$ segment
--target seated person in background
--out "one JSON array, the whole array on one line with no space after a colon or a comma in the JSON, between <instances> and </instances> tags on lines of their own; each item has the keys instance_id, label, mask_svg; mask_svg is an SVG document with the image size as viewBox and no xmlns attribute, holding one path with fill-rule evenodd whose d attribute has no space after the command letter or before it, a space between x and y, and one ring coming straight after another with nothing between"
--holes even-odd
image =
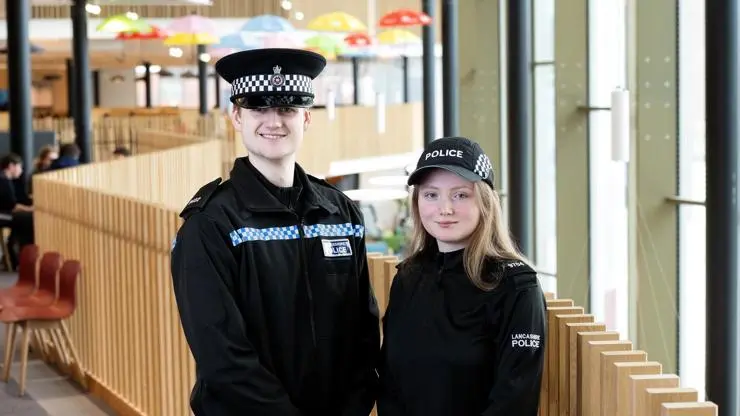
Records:
<instances>
[{"instance_id":1,"label":"seated person in background","mask_svg":"<svg viewBox=\"0 0 740 416\"><path fill-rule=\"evenodd\" d=\"M130 156L130 151L126 147L120 146L113 151L113 158L115 159L119 159L124 158Z\"/></svg>"},{"instance_id":2,"label":"seated person in background","mask_svg":"<svg viewBox=\"0 0 740 416\"><path fill-rule=\"evenodd\" d=\"M31 175L34 175L38 173L42 173L50 170L52 164L58 157L58 153L55 146L48 145L42 147L34 163L34 166ZM22 177L16 180L16 195L21 195L25 196L26 201L20 201L29 205L33 205L30 196L32 193L32 181L29 177L27 181Z\"/></svg>"},{"instance_id":3,"label":"seated person in background","mask_svg":"<svg viewBox=\"0 0 740 416\"><path fill-rule=\"evenodd\" d=\"M79 165L79 158L81 151L77 145L73 143L69 143L61 146L59 158L53 161L51 165L49 170L54 170L77 166Z\"/></svg>"},{"instance_id":4,"label":"seated person in background","mask_svg":"<svg viewBox=\"0 0 740 416\"><path fill-rule=\"evenodd\" d=\"M18 155L11 153L0 159L0 225L11 227L11 235L8 243L13 269L17 268L17 254L25 245L34 243L33 213L33 207L19 202L16 193L16 189L13 181L21 177L23 171L22 160ZM16 251L13 243L17 243L18 247Z\"/></svg>"},{"instance_id":5,"label":"seated person in background","mask_svg":"<svg viewBox=\"0 0 740 416\"><path fill-rule=\"evenodd\" d=\"M48 145L42 147L39 152L37 158L34 163L34 168L32 174L40 173L49 170L53 162L58 158L58 154L57 150L54 146Z\"/></svg>"}]
</instances>

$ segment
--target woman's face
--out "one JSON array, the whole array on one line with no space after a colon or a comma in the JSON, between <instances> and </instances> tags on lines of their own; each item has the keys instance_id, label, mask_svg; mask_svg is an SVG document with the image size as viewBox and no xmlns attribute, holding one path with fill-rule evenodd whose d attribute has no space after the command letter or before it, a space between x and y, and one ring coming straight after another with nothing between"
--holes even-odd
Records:
<instances>
[{"instance_id":1,"label":"woman's face","mask_svg":"<svg viewBox=\"0 0 740 416\"><path fill-rule=\"evenodd\" d=\"M51 165L52 162L58 158L58 154L55 152L49 152L46 156L42 162L44 166L48 166Z\"/></svg>"},{"instance_id":2,"label":"woman's face","mask_svg":"<svg viewBox=\"0 0 740 416\"><path fill-rule=\"evenodd\" d=\"M419 215L425 230L437 240L440 251L445 252L457 250L465 247L470 237L478 225L480 217L480 210L476 202L475 191L473 183L451 172L441 169L435 169L427 175L419 185L418 199Z\"/></svg>"}]
</instances>

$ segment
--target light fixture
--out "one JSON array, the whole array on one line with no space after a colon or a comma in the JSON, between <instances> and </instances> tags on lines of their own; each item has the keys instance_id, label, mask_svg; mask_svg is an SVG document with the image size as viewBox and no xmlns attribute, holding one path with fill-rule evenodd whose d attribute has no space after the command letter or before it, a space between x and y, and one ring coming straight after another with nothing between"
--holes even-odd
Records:
<instances>
[{"instance_id":1,"label":"light fixture","mask_svg":"<svg viewBox=\"0 0 740 416\"><path fill-rule=\"evenodd\" d=\"M409 194L406 190L390 189L381 188L377 189L368 188L370 189L356 189L343 191L345 195L354 201L366 202L373 201L375 202L380 201L389 201L403 199L407 198Z\"/></svg>"},{"instance_id":2,"label":"light fixture","mask_svg":"<svg viewBox=\"0 0 740 416\"><path fill-rule=\"evenodd\" d=\"M86 12L90 14L97 15L101 14L101 8L99 5L95 4L87 3L85 7Z\"/></svg>"},{"instance_id":3,"label":"light fixture","mask_svg":"<svg viewBox=\"0 0 740 416\"><path fill-rule=\"evenodd\" d=\"M335 92L331 89L327 90L326 104L326 108L328 119L333 121L336 117L336 96Z\"/></svg>"},{"instance_id":4,"label":"light fixture","mask_svg":"<svg viewBox=\"0 0 740 416\"><path fill-rule=\"evenodd\" d=\"M304 19L304 13L300 12L295 12L294 17L296 20L300 21Z\"/></svg>"},{"instance_id":5,"label":"light fixture","mask_svg":"<svg viewBox=\"0 0 740 416\"><path fill-rule=\"evenodd\" d=\"M291 1L289 0L282 0L281 5L281 7L285 10L291 10L293 5Z\"/></svg>"},{"instance_id":6,"label":"light fixture","mask_svg":"<svg viewBox=\"0 0 740 416\"><path fill-rule=\"evenodd\" d=\"M169 56L176 58L179 58L183 56L183 50L180 48L176 47L172 47L170 48L169 49Z\"/></svg>"},{"instance_id":7,"label":"light fixture","mask_svg":"<svg viewBox=\"0 0 740 416\"><path fill-rule=\"evenodd\" d=\"M210 54L206 53L201 53L199 56L199 60L206 63L210 62L211 58Z\"/></svg>"}]
</instances>

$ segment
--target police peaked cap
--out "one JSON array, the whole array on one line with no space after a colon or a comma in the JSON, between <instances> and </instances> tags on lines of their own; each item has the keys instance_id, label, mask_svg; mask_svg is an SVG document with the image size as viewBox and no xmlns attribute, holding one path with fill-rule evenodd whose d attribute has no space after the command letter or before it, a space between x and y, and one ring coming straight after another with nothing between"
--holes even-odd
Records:
<instances>
[{"instance_id":1,"label":"police peaked cap","mask_svg":"<svg viewBox=\"0 0 740 416\"><path fill-rule=\"evenodd\" d=\"M313 81L326 66L326 59L319 54L305 50L282 48L263 48L237 52L225 56L216 62L215 67L218 74L231 84L231 102L241 107L248 108L281 107L311 107L315 97Z\"/></svg>"}]
</instances>

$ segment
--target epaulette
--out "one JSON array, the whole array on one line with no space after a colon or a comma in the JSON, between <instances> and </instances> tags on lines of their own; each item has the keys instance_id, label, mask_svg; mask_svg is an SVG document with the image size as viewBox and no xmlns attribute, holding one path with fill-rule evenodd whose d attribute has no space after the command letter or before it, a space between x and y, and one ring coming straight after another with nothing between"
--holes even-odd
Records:
<instances>
[{"instance_id":1,"label":"epaulette","mask_svg":"<svg viewBox=\"0 0 740 416\"><path fill-rule=\"evenodd\" d=\"M504 263L505 274L507 279L514 288L517 291L532 287L537 285L537 276L535 270L524 262L517 260Z\"/></svg>"},{"instance_id":2,"label":"epaulette","mask_svg":"<svg viewBox=\"0 0 740 416\"><path fill-rule=\"evenodd\" d=\"M202 211L219 186L222 181L222 178L218 178L213 181L201 187L186 205L180 214L180 217L186 218L196 212Z\"/></svg>"}]
</instances>

